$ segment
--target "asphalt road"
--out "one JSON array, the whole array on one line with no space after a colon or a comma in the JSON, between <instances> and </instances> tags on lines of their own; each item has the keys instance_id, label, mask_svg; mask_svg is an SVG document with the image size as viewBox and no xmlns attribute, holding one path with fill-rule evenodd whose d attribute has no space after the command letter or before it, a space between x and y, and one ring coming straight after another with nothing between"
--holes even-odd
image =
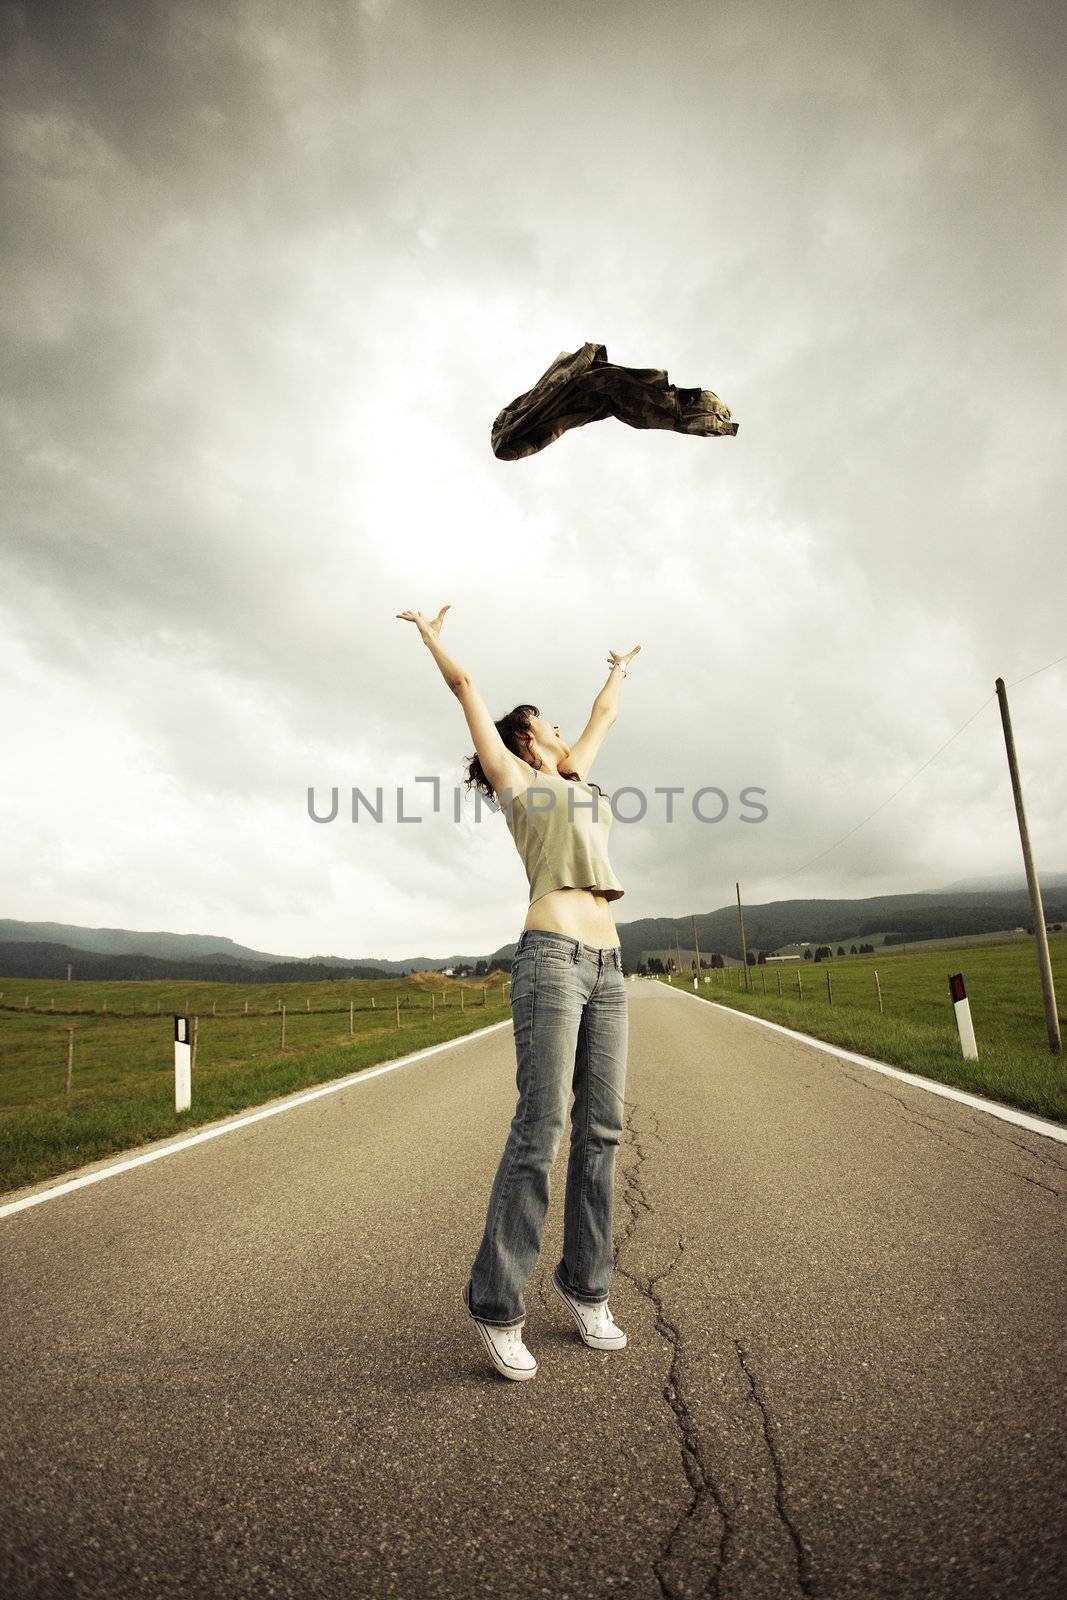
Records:
<instances>
[{"instance_id":1,"label":"asphalt road","mask_svg":"<svg viewBox=\"0 0 1067 1600\"><path fill-rule=\"evenodd\" d=\"M680 1596L1061 1597L1067 1588L1064 1287L1067 1146L824 1053L709 1005L641 981L632 984L627 1136L617 1164L615 1316L630 1336L625 1351L596 1353L584 1346L543 1278L560 1252L566 1142L558 1155L542 1261L528 1285L526 1337L541 1366L533 1382L511 1383L496 1375L460 1299L515 1101L514 1050L508 1027L0 1220L4 1323L0 1352L0 1587L7 1596L508 1597Z\"/></svg>"}]
</instances>

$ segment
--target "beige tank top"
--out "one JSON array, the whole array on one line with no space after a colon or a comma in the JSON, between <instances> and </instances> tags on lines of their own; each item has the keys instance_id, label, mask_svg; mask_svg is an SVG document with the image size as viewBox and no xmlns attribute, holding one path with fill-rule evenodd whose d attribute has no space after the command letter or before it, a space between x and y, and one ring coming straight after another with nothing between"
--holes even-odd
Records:
<instances>
[{"instance_id":1,"label":"beige tank top","mask_svg":"<svg viewBox=\"0 0 1067 1600\"><path fill-rule=\"evenodd\" d=\"M613 819L609 799L598 786L545 771L535 771L528 789L513 789L510 807L505 803L508 795L498 796L508 826L526 870L530 887L529 903L560 887L595 889L613 901L625 893L611 867L608 856L608 836Z\"/></svg>"}]
</instances>

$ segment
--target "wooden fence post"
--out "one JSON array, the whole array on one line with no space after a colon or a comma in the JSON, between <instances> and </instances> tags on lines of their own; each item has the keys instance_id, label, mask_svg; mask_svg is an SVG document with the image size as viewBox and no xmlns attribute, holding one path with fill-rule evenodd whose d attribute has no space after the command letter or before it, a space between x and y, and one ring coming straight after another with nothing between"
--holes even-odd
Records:
<instances>
[{"instance_id":1,"label":"wooden fence post","mask_svg":"<svg viewBox=\"0 0 1067 1600\"><path fill-rule=\"evenodd\" d=\"M349 1006L349 1035L350 1037L354 1036L354 1002L350 999Z\"/></svg>"},{"instance_id":2,"label":"wooden fence post","mask_svg":"<svg viewBox=\"0 0 1067 1600\"><path fill-rule=\"evenodd\" d=\"M884 1012L883 1000L879 977L877 970L875 970L874 975L879 1009L880 1013Z\"/></svg>"},{"instance_id":3,"label":"wooden fence post","mask_svg":"<svg viewBox=\"0 0 1067 1600\"><path fill-rule=\"evenodd\" d=\"M829 967L827 967L826 974L826 978L828 997L828 1003L833 1004L832 995L831 975Z\"/></svg>"},{"instance_id":4,"label":"wooden fence post","mask_svg":"<svg viewBox=\"0 0 1067 1600\"><path fill-rule=\"evenodd\" d=\"M399 1028L401 1024L400 1019L400 1002L399 993L397 993L395 997L396 1005L396 1027Z\"/></svg>"},{"instance_id":5,"label":"wooden fence post","mask_svg":"<svg viewBox=\"0 0 1067 1600\"><path fill-rule=\"evenodd\" d=\"M284 1003L279 1002L280 1012L280 1048L284 1050L285 1046L286 1016L286 1008Z\"/></svg>"},{"instance_id":6,"label":"wooden fence post","mask_svg":"<svg viewBox=\"0 0 1067 1600\"><path fill-rule=\"evenodd\" d=\"M781 968L777 968L777 988L778 996L781 997L782 995Z\"/></svg>"},{"instance_id":7,"label":"wooden fence post","mask_svg":"<svg viewBox=\"0 0 1067 1600\"><path fill-rule=\"evenodd\" d=\"M69 1026L66 1031L68 1035L67 1050L66 1084L65 1092L68 1097L71 1093L72 1089L73 1061L74 1047L74 1026Z\"/></svg>"},{"instance_id":8,"label":"wooden fence post","mask_svg":"<svg viewBox=\"0 0 1067 1600\"><path fill-rule=\"evenodd\" d=\"M193 1020L192 1036L190 1056L190 1071L195 1069L196 1061L198 1034L198 1015L194 1015Z\"/></svg>"}]
</instances>

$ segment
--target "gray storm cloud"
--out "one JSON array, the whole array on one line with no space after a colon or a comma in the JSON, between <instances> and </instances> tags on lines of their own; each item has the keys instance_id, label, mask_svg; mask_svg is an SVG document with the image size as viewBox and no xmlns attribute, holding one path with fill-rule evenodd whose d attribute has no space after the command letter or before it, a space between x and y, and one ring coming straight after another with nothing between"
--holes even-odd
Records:
<instances>
[{"instance_id":1,"label":"gray storm cloud","mask_svg":"<svg viewBox=\"0 0 1067 1600\"><path fill-rule=\"evenodd\" d=\"M893 5L574 7L206 3L55 5L0 6L4 513L0 538L6 721L14 741L1 860L9 916L220 931L265 949L395 954L495 945L520 926L525 884L503 827L314 828L303 809L307 784L401 784L431 770L458 784L470 735L401 608L450 602L448 641L498 712L531 698L575 736L606 673L607 649L643 648L595 775L601 784L765 786L770 816L761 827L619 829L620 917L704 909L726 902L740 876L754 898L903 890L1016 866L1017 846L994 707L875 820L803 874L793 871L877 807L993 690L1062 653L1063 132L1058 83L1063 27L1053 6ZM594 338L622 364L667 366L675 383L714 387L742 426L736 441L643 435L609 421L575 432L532 461L500 464L488 450L491 418L557 355ZM1016 719L1038 858L1056 856L1064 811L1063 666L1019 686Z\"/></svg>"}]
</instances>

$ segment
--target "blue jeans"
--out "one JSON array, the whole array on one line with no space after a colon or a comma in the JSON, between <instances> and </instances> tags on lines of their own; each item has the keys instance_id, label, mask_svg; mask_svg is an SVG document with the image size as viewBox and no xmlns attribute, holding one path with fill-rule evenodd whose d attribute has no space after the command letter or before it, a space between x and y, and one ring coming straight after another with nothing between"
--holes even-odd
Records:
<instances>
[{"instance_id":1,"label":"blue jeans","mask_svg":"<svg viewBox=\"0 0 1067 1600\"><path fill-rule=\"evenodd\" d=\"M565 1200L563 1257L554 1272L562 1287L577 1300L596 1304L607 1299L613 1266L613 1195L615 1162L624 1124L624 1095L628 1038L628 999L619 946L597 948L552 931L523 930L513 962L511 994L519 1100L491 1191L484 1232L464 1293L468 1308L478 1319L499 1327L522 1326L526 1313L522 1292L538 1260L550 1191L550 1171L559 1148L572 1086L574 1094Z\"/></svg>"}]
</instances>

